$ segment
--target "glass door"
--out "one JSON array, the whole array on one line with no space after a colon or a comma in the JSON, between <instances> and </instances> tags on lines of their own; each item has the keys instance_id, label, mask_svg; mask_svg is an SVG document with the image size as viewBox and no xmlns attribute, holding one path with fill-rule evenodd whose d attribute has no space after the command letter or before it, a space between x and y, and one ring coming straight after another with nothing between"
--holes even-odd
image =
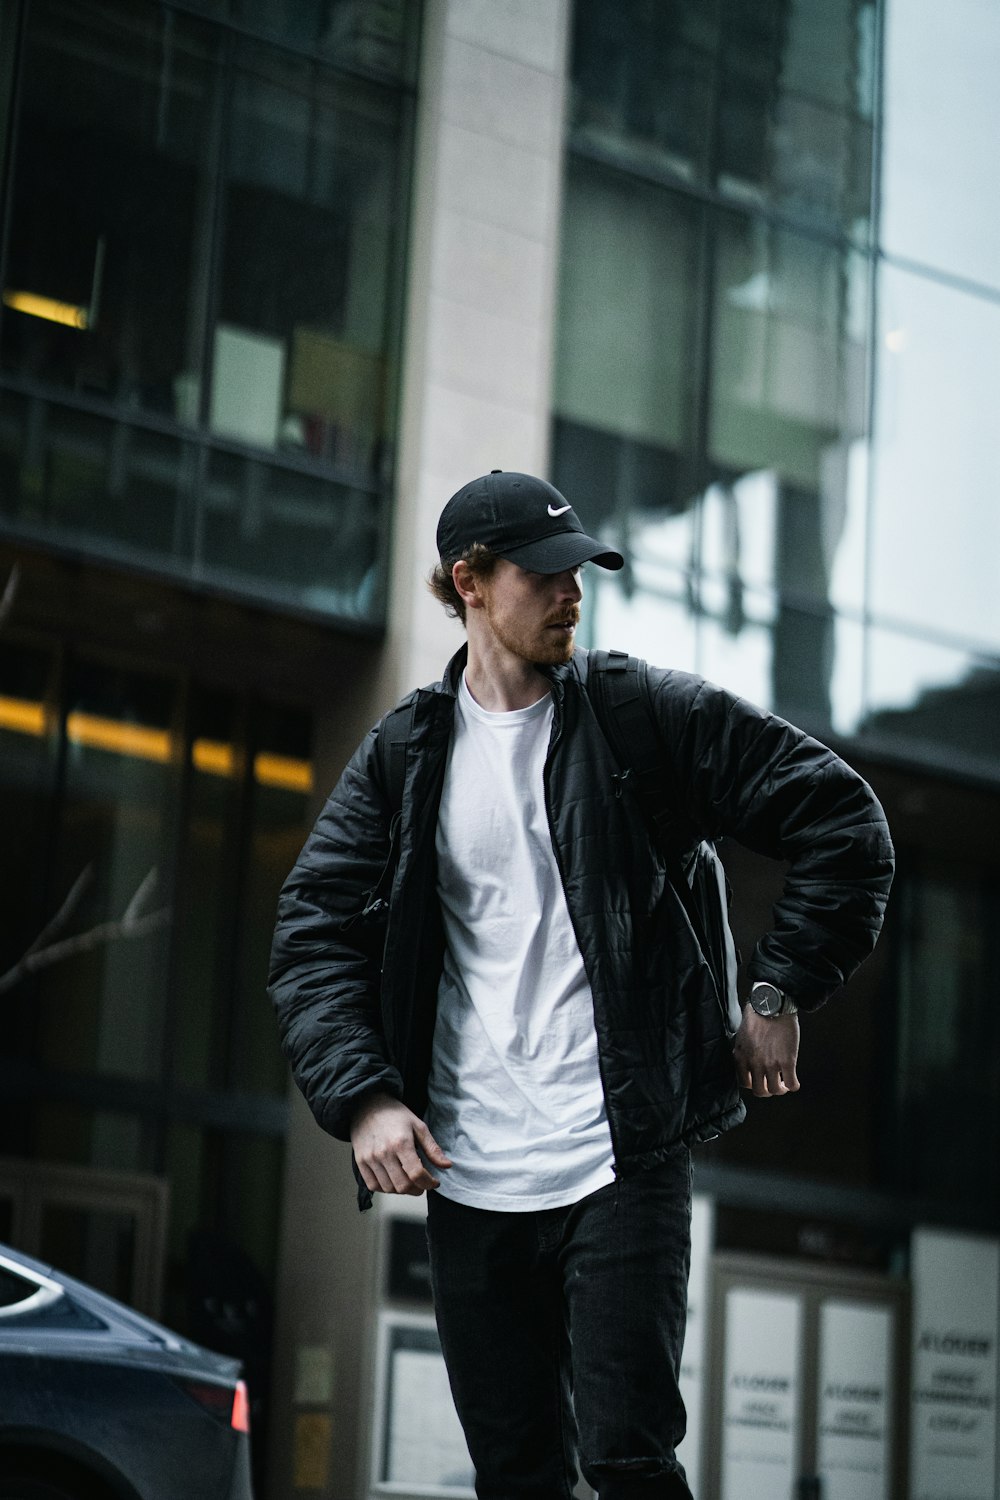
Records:
<instances>
[{"instance_id":1,"label":"glass door","mask_svg":"<svg viewBox=\"0 0 1000 1500\"><path fill-rule=\"evenodd\" d=\"M709 1382L705 1495L712 1500L898 1500L905 1494L906 1348L908 1297L906 1285L885 1276L733 1254L717 1256L713 1267L712 1342Z\"/></svg>"}]
</instances>

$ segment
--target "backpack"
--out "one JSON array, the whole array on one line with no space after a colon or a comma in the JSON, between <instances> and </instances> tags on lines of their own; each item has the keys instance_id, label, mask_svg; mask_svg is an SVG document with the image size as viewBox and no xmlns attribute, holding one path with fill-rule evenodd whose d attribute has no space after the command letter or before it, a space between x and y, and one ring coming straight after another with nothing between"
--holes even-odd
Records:
<instances>
[{"instance_id":1,"label":"backpack","mask_svg":"<svg viewBox=\"0 0 1000 1500\"><path fill-rule=\"evenodd\" d=\"M692 848L679 832L679 796L669 782L654 717L645 662L619 651L591 650L588 654L587 696L619 771L614 776L617 797L632 789L650 826L668 876L683 905L703 956L710 967L730 1033L737 1029L740 1019L737 985L740 958L729 926L730 887L714 843L703 839ZM390 856L363 915L374 915L387 904L402 800L406 750L412 728L413 702L387 715L378 738L378 755L389 800L393 810Z\"/></svg>"},{"instance_id":2,"label":"backpack","mask_svg":"<svg viewBox=\"0 0 1000 1500\"><path fill-rule=\"evenodd\" d=\"M587 691L591 706L620 770L615 779L618 796L630 785L650 825L669 879L683 905L703 955L712 973L729 1031L735 1033L741 1018L738 991L739 956L729 923L732 891L714 842L703 838L692 847L680 828L680 796L675 784L671 784L654 716L646 662L619 651L591 650L588 654Z\"/></svg>"}]
</instances>

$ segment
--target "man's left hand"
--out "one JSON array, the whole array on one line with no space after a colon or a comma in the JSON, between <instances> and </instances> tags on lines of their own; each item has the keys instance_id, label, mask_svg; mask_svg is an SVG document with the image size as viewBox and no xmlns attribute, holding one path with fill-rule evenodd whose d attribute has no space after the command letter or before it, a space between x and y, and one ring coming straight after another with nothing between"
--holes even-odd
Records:
<instances>
[{"instance_id":1,"label":"man's left hand","mask_svg":"<svg viewBox=\"0 0 1000 1500\"><path fill-rule=\"evenodd\" d=\"M750 1089L758 1097L777 1097L800 1089L796 1068L800 1036L799 1022L796 1015L779 1016L771 1018L760 1016L747 1001L743 1008L743 1019L734 1043L734 1056L740 1087Z\"/></svg>"}]
</instances>

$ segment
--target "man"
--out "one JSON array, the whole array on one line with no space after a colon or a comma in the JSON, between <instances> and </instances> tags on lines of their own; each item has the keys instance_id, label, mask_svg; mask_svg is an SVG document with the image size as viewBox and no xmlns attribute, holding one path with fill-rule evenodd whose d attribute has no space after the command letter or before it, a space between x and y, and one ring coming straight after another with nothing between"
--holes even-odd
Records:
<instances>
[{"instance_id":1,"label":"man","mask_svg":"<svg viewBox=\"0 0 1000 1500\"><path fill-rule=\"evenodd\" d=\"M495 471L462 487L441 513L433 591L465 624L468 640L438 683L411 696L368 735L343 774L282 892L270 983L292 1069L321 1126L352 1143L363 1208L374 1192L428 1194L428 1235L436 1313L449 1376L484 1500L569 1497L580 1465L602 1500L691 1496L675 1452L685 1427L678 1382L689 1260L691 1147L743 1118L739 1084L766 1098L798 1090L799 1017L839 987L875 943L891 878L892 851L883 815L869 788L832 753L791 726L688 674L647 669L665 782L676 788L691 842L728 835L791 864L775 922L748 965L752 986L736 1036L643 808L629 793L588 696L588 653L574 648L583 562L619 569L622 557L585 533L569 503L550 484L526 475Z\"/></svg>"}]
</instances>

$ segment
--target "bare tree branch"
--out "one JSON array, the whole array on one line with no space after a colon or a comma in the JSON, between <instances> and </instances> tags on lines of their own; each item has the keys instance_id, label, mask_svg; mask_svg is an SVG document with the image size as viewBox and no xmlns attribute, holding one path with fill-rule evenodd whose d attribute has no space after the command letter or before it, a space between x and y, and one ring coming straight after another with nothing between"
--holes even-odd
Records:
<instances>
[{"instance_id":1,"label":"bare tree branch","mask_svg":"<svg viewBox=\"0 0 1000 1500\"><path fill-rule=\"evenodd\" d=\"M20 582L20 564L16 562L13 565L0 600L0 629L4 625L13 608Z\"/></svg>"},{"instance_id":2,"label":"bare tree branch","mask_svg":"<svg viewBox=\"0 0 1000 1500\"><path fill-rule=\"evenodd\" d=\"M62 905L53 917L42 929L34 941L25 952L24 959L35 954L63 932L71 920L83 896L92 884L94 877L94 868L92 863L87 865L75 881Z\"/></svg>"},{"instance_id":3,"label":"bare tree branch","mask_svg":"<svg viewBox=\"0 0 1000 1500\"><path fill-rule=\"evenodd\" d=\"M94 865L87 865L74 882L61 906L14 965L0 976L0 995L12 990L24 979L36 972L73 956L122 939L139 937L169 925L172 914L169 906L150 912L144 910L157 885L158 873L155 866L150 869L130 899L120 919L100 923L84 932L67 937L60 936L70 924L84 896L94 882ZM15 561L0 598L0 630L4 626L13 609L20 583L20 564Z\"/></svg>"},{"instance_id":4,"label":"bare tree branch","mask_svg":"<svg viewBox=\"0 0 1000 1500\"><path fill-rule=\"evenodd\" d=\"M145 876L128 903L120 919L103 922L81 933L52 941L69 923L93 877L93 866L89 864L77 879L59 910L16 964L0 977L0 994L6 993L31 974L80 953L87 952L122 939L142 936L167 926L172 916L170 906L148 912L143 910L156 887L158 875L155 865Z\"/></svg>"}]
</instances>

